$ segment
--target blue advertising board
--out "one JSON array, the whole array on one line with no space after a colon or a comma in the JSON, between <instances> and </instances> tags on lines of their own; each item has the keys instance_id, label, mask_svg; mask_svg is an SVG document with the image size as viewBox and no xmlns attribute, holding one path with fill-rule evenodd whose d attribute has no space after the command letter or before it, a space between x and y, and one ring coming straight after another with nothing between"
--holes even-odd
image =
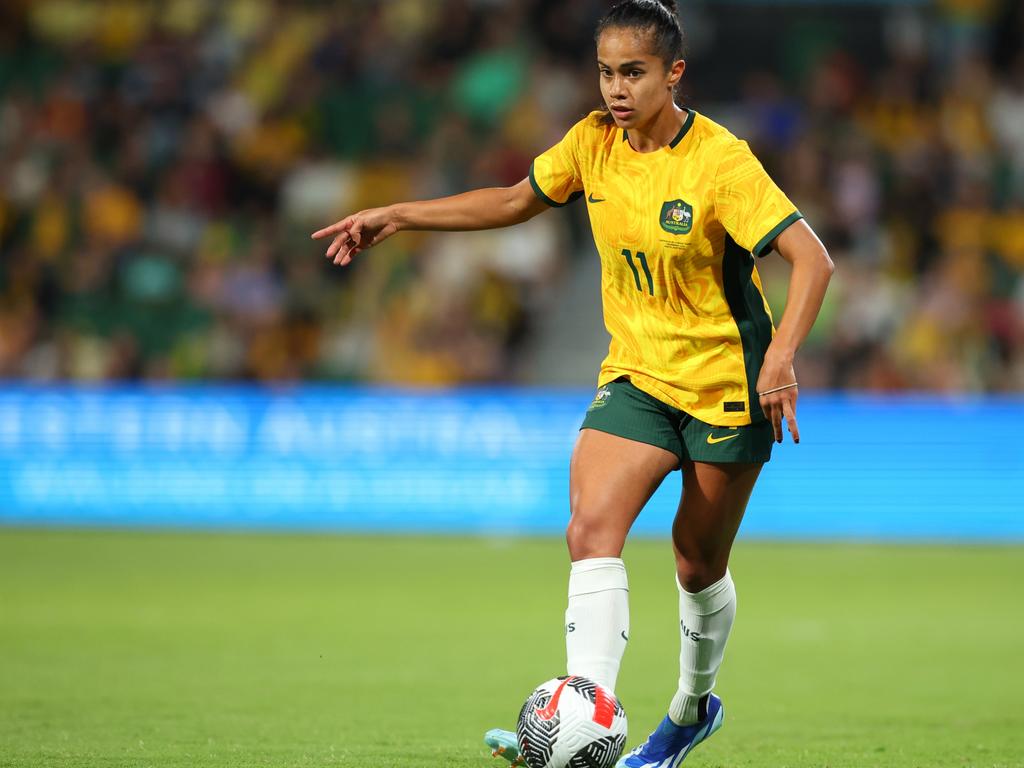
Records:
<instances>
[{"instance_id":1,"label":"blue advertising board","mask_svg":"<svg viewBox=\"0 0 1024 768\"><path fill-rule=\"evenodd\" d=\"M310 529L479 533L559 533L568 519L568 462L576 432L592 392L503 389L424 391L306 387L275 390L242 387L152 388L9 387L0 388L0 524ZM1024 431L1024 398L887 397L802 393L798 404L802 443L779 445L757 484L740 534L753 537L850 538L1024 539L1024 445L1015 437ZM667 535L679 496L681 475L673 473L647 506L633 530L646 535Z\"/></svg>"}]
</instances>

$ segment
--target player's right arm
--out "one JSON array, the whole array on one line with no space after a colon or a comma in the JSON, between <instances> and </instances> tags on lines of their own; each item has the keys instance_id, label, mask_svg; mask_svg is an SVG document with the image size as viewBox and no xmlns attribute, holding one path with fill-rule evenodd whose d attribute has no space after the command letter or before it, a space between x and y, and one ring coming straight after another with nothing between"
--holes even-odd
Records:
<instances>
[{"instance_id":1,"label":"player's right arm","mask_svg":"<svg viewBox=\"0 0 1024 768\"><path fill-rule=\"evenodd\" d=\"M360 211L314 233L312 239L334 237L325 254L337 265L347 265L356 254L379 243L396 232L404 230L464 231L500 228L524 222L549 207L534 192L528 178L511 187L479 189L439 199L401 203Z\"/></svg>"}]
</instances>

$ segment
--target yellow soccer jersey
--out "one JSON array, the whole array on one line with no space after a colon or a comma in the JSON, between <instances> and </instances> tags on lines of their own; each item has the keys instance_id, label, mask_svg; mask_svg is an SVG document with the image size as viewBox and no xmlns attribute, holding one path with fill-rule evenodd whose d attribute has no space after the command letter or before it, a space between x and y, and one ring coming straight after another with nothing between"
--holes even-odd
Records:
<instances>
[{"instance_id":1,"label":"yellow soccer jersey","mask_svg":"<svg viewBox=\"0 0 1024 768\"><path fill-rule=\"evenodd\" d=\"M689 109L685 123L671 144L649 154L634 151L624 130L600 123L601 112L594 112L576 124L559 143L535 159L529 174L535 194L552 206L562 206L586 193L589 217L602 266L602 294L605 323L611 337L609 352L600 369L599 386L626 375L637 388L712 425L741 426L765 419L754 390L766 348L776 332L752 254L764 255L775 237L802 216L771 179L746 144L713 121Z\"/></svg>"}]
</instances>

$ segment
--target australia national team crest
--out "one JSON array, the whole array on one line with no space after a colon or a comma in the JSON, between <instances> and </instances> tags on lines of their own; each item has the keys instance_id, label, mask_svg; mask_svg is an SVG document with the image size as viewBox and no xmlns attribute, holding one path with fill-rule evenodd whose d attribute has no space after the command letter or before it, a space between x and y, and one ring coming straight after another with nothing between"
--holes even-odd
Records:
<instances>
[{"instance_id":1,"label":"australia national team crest","mask_svg":"<svg viewBox=\"0 0 1024 768\"><path fill-rule=\"evenodd\" d=\"M691 231L693 222L693 210L691 205L680 199L664 202L661 210L660 225L666 231L673 234L686 234Z\"/></svg>"},{"instance_id":2,"label":"australia national team crest","mask_svg":"<svg viewBox=\"0 0 1024 768\"><path fill-rule=\"evenodd\" d=\"M588 412L603 408L607 403L611 395L611 390L606 386L602 386L597 391L594 399L588 408Z\"/></svg>"}]
</instances>

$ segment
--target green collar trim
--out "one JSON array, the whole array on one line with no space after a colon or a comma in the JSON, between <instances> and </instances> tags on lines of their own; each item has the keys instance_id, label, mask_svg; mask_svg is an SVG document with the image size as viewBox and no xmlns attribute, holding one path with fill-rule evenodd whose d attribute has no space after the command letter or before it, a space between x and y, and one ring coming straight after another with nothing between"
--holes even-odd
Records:
<instances>
[{"instance_id":1,"label":"green collar trim","mask_svg":"<svg viewBox=\"0 0 1024 768\"><path fill-rule=\"evenodd\" d=\"M686 108L687 116L678 133L669 144L669 148L674 148L680 143L690 130L694 122L696 113L693 109ZM623 129L622 141L628 141L628 133L626 129Z\"/></svg>"},{"instance_id":2,"label":"green collar trim","mask_svg":"<svg viewBox=\"0 0 1024 768\"><path fill-rule=\"evenodd\" d=\"M677 146L687 134L692 126L695 119L695 114L694 110L687 108L686 110L688 115L678 134L669 145L670 149Z\"/></svg>"}]
</instances>

